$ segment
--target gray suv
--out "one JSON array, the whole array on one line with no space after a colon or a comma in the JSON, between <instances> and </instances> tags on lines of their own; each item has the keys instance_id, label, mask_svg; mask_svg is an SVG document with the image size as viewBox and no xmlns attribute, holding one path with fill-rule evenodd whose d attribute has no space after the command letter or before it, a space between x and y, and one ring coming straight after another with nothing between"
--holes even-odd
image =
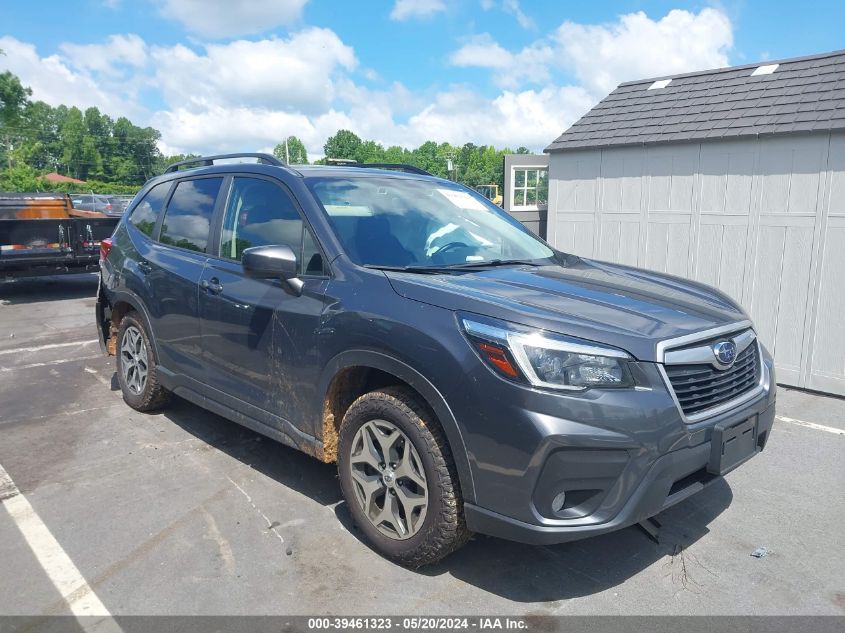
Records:
<instances>
[{"instance_id":1,"label":"gray suv","mask_svg":"<svg viewBox=\"0 0 845 633\"><path fill-rule=\"evenodd\" d=\"M96 320L104 350L116 356L117 375L126 403L141 412L163 407L174 394L326 462L337 463L340 486L353 519L376 550L405 565L418 566L436 561L461 546L475 532L536 544L560 543L640 523L695 493L764 449L772 427L775 397L774 365L741 307L718 290L681 278L585 259L555 250L475 191L409 167L396 170L341 166L286 166L270 156L251 154L256 164L215 164L216 156L176 165L144 186L103 248Z\"/></svg>"}]
</instances>

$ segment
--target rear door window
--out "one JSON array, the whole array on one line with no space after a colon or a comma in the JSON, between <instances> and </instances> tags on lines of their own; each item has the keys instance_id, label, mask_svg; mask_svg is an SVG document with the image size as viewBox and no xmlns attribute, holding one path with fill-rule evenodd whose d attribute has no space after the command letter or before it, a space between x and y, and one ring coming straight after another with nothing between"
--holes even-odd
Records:
<instances>
[{"instance_id":1,"label":"rear door window","mask_svg":"<svg viewBox=\"0 0 845 633\"><path fill-rule=\"evenodd\" d=\"M142 232L148 236L152 236L158 216L166 200L166 198L171 186L171 182L165 182L157 185L150 189L144 197L133 210L129 218L129 222Z\"/></svg>"},{"instance_id":2,"label":"rear door window","mask_svg":"<svg viewBox=\"0 0 845 633\"><path fill-rule=\"evenodd\" d=\"M206 252L216 199L222 183L223 178L204 178L184 181L177 185L165 212L159 239L161 243L200 252Z\"/></svg>"}]
</instances>

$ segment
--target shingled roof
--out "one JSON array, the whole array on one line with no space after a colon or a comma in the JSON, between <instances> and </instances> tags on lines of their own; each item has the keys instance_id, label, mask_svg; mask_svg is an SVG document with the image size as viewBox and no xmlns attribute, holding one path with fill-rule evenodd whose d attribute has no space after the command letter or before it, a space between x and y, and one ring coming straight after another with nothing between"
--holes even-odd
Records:
<instances>
[{"instance_id":1,"label":"shingled roof","mask_svg":"<svg viewBox=\"0 0 845 633\"><path fill-rule=\"evenodd\" d=\"M548 146L545 152L555 152L573 149L748 137L796 132L809 132L845 129L845 49L825 54L746 65L623 83ZM663 87L658 87L668 79L672 80Z\"/></svg>"}]
</instances>

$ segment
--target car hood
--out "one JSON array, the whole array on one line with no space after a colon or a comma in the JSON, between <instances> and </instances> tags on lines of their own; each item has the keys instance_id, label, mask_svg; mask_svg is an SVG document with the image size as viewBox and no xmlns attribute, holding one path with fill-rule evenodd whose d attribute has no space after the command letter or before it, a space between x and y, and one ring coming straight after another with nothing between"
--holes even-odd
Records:
<instances>
[{"instance_id":1,"label":"car hood","mask_svg":"<svg viewBox=\"0 0 845 633\"><path fill-rule=\"evenodd\" d=\"M453 310L479 314L548 330L624 349L640 360L654 361L659 341L746 320L747 316L740 307L723 293L702 284L672 276L569 256L559 265L501 267L468 272L440 274L422 274L399 272L386 272L395 291L403 297Z\"/></svg>"}]
</instances>

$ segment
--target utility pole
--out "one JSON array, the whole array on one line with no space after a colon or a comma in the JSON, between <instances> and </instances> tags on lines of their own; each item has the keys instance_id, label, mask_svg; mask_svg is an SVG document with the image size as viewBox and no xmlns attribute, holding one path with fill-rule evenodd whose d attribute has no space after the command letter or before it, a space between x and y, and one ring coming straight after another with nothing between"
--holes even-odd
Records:
<instances>
[{"instance_id":1,"label":"utility pole","mask_svg":"<svg viewBox=\"0 0 845 633\"><path fill-rule=\"evenodd\" d=\"M285 140L285 148L286 164L290 164L289 152L288 141L288 137L286 137Z\"/></svg>"},{"instance_id":2,"label":"utility pole","mask_svg":"<svg viewBox=\"0 0 845 633\"><path fill-rule=\"evenodd\" d=\"M447 173L449 173L453 181L457 182L457 169L455 164L454 155L451 153L447 155Z\"/></svg>"}]
</instances>

